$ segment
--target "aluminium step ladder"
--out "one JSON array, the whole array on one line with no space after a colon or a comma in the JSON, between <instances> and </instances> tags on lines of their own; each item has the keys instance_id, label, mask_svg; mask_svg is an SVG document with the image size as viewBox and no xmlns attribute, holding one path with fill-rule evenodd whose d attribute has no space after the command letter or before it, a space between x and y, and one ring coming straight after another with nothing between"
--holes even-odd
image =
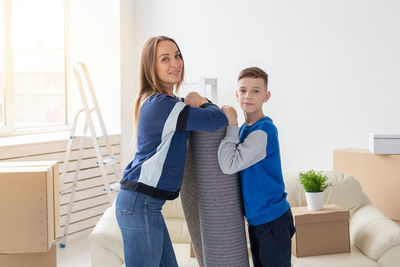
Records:
<instances>
[{"instance_id":1,"label":"aluminium step ladder","mask_svg":"<svg viewBox=\"0 0 400 267\"><path fill-rule=\"evenodd\" d=\"M105 187L103 190L107 193L109 204L112 205L114 198L114 190L119 187L119 171L117 165L118 161L113 152L111 146L101 114L90 77L86 65L81 62L77 62L74 66L74 71L83 106L83 108L79 110L74 119L71 130L70 137L67 145L64 163L64 169L61 175L62 182L60 184L60 194L61 194L72 189L68 206L68 210L63 235L56 241L60 241L60 247L64 248L68 232L77 186L81 162L83 156L84 144L86 140L91 140L94 148L97 160L96 163L100 170L103 183ZM67 172L73 143L75 139L79 139L79 149L72 186L65 188L65 176ZM85 122L83 128L83 135L79 136L75 135L78 119L81 114L85 114ZM92 112L95 112L102 132L102 136L97 137L92 117ZM113 167L113 172L116 177L117 182L110 184L108 175L105 167L110 165ZM108 158L103 159L99 144L99 139L104 139L107 149ZM91 101L94 107L90 109L85 92L82 76L84 76ZM89 136L87 132L89 127Z\"/></svg>"}]
</instances>

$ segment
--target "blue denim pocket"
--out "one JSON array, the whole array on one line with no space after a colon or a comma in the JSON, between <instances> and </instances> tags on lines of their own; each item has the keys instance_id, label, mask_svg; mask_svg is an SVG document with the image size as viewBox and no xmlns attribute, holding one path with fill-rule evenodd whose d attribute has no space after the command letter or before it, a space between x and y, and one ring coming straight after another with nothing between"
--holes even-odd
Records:
<instances>
[{"instance_id":1,"label":"blue denim pocket","mask_svg":"<svg viewBox=\"0 0 400 267\"><path fill-rule=\"evenodd\" d=\"M133 213L135 204L139 193L135 191L121 189L117 197L115 206L118 213L122 215L129 215Z\"/></svg>"}]
</instances>

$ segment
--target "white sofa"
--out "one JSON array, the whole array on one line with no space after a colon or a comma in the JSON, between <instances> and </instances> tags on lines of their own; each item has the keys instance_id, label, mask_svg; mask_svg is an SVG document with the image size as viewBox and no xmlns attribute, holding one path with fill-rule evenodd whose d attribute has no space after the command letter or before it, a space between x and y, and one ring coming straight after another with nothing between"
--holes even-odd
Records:
<instances>
[{"instance_id":1,"label":"white sofa","mask_svg":"<svg viewBox=\"0 0 400 267\"><path fill-rule=\"evenodd\" d=\"M325 192L325 203L334 203L350 211L350 231L351 249L350 253L306 257L298 258L292 255L292 266L297 267L370 267L376 266L387 267L400 267L400 227L378 209L372 205L362 190L357 180L350 176L328 170L327 174L332 185ZM121 267L123 263L123 255L122 238L116 222L113 207L110 207L104 214L90 235L90 239L93 267ZM163 211L173 243L189 243L189 237L182 210L180 200L166 202ZM298 172L289 172L284 174L284 178L289 201L292 207L306 205L304 190L297 179Z\"/></svg>"},{"instance_id":2,"label":"white sofa","mask_svg":"<svg viewBox=\"0 0 400 267\"><path fill-rule=\"evenodd\" d=\"M324 203L334 203L350 211L350 227L351 253L335 254L297 258L292 255L292 262L294 267L318 267L322 266L327 267L371 267L375 266L388 267L400 267L400 226L391 220L380 210L372 205L367 197L363 192L358 181L349 175L343 175L341 172L323 172L327 175L332 186L327 189L324 194ZM296 172L285 173L284 178L289 201L292 207L306 205L305 195L302 185L297 181L298 173Z\"/></svg>"}]
</instances>

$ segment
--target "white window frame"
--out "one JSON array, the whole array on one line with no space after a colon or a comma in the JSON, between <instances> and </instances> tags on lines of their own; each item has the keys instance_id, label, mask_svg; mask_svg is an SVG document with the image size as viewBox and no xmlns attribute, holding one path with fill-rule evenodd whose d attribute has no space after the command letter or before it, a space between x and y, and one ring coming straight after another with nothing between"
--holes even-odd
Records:
<instances>
[{"instance_id":1,"label":"white window frame","mask_svg":"<svg viewBox=\"0 0 400 267\"><path fill-rule=\"evenodd\" d=\"M0 62L0 64L4 64L4 113L4 126L0 126L0 137L5 136L23 135L30 134L51 132L66 131L69 129L70 94L68 88L70 88L69 65L70 67L69 56L69 0L64 0L64 50L65 84L65 120L63 125L45 126L18 128L15 127L15 113L14 90L14 69L12 47L11 41L12 39L12 0L3 0L3 17L5 34L4 43L4 62Z\"/></svg>"}]
</instances>

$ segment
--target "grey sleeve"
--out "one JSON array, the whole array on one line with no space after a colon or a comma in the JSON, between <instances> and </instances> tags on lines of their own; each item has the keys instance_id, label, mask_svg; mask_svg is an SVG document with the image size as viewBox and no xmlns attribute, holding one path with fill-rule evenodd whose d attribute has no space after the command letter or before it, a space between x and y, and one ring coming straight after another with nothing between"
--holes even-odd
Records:
<instances>
[{"instance_id":1,"label":"grey sleeve","mask_svg":"<svg viewBox=\"0 0 400 267\"><path fill-rule=\"evenodd\" d=\"M258 162L266 157L267 135L266 131L258 130L250 133L244 141L243 143L239 143L239 127L235 126L228 126L226 132L226 136L221 142L218 151L218 159L220 167L223 173L228 174L232 174L238 172L251 166Z\"/></svg>"}]
</instances>

